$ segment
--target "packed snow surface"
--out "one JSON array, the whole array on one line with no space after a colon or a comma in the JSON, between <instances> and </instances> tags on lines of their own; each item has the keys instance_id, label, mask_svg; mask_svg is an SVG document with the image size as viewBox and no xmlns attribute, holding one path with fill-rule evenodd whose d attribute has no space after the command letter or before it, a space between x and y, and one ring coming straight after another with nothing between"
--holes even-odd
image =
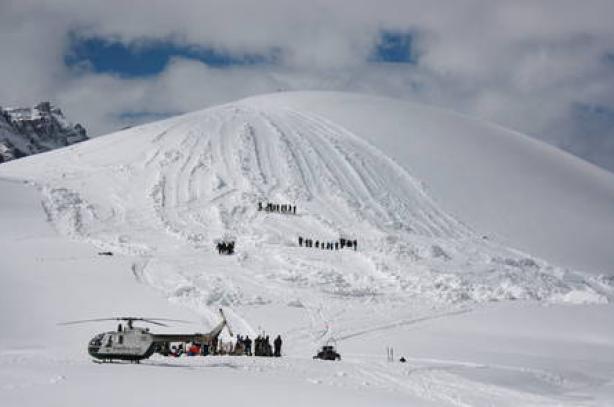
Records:
<instances>
[{"instance_id":1,"label":"packed snow surface","mask_svg":"<svg viewBox=\"0 0 614 407\"><path fill-rule=\"evenodd\" d=\"M137 388L153 377L169 383L205 383L228 391L237 379L254 388L251 402L261 404L277 399L269 392L305 395L294 404L489 405L609 405L614 399L613 305L614 295L614 176L565 153L507 130L428 107L366 96L316 92L265 95L118 132L77 145L0 165L0 196L3 244L10 249L2 258L4 309L1 322L16 329L2 333L0 400L38 404L36 395L26 396L20 377L31 387L49 381L75 389L72 398L63 398L70 390L47 390L58 405L85 403L87 387L105 379L104 391L129 392L122 384L136 377ZM89 365L82 350L93 327L58 330L52 324L61 320L133 313L188 313L208 327L215 323L217 306L225 307L234 331L254 337L262 330L285 337L283 360L220 357L190 360L154 359L142 367ZM310 360L318 345L334 339L345 357L338 365ZM298 236L329 244L343 238L357 241L357 249L326 250L299 246ZM220 240L236 240L236 255L220 257L214 245ZM258 202L297 206L294 214L258 210ZM386 363L386 345L407 356L408 364ZM160 389L141 400L177 400ZM100 249L115 252L112 260L95 255ZM208 395L221 402L229 395ZM236 393L231 400L250 402Z\"/></svg>"}]
</instances>

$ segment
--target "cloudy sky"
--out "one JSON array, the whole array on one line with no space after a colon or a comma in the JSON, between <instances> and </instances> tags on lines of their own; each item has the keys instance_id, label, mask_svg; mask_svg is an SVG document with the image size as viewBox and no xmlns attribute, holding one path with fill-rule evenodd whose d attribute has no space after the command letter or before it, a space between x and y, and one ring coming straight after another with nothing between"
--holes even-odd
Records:
<instances>
[{"instance_id":1,"label":"cloudy sky","mask_svg":"<svg viewBox=\"0 0 614 407\"><path fill-rule=\"evenodd\" d=\"M259 93L299 89L343 90L381 94L440 106L505 125L563 148L614 172L614 0L513 0L505 1L485 0L397 1L375 0L256 0L109 0L94 2L79 0L0 0L0 105L32 105L41 100L53 100L71 119L82 122L93 135Z\"/></svg>"}]
</instances>

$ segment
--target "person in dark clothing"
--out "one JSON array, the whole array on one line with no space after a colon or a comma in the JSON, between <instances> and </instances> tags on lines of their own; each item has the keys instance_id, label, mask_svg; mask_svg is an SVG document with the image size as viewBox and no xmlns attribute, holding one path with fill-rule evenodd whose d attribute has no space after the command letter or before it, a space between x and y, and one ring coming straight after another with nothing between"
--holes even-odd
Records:
<instances>
[{"instance_id":1,"label":"person in dark clothing","mask_svg":"<svg viewBox=\"0 0 614 407\"><path fill-rule=\"evenodd\" d=\"M357 240L353 240L353 245L355 252L357 249Z\"/></svg>"},{"instance_id":2,"label":"person in dark clothing","mask_svg":"<svg viewBox=\"0 0 614 407\"><path fill-rule=\"evenodd\" d=\"M261 339L260 335L256 337L254 341L254 355L256 356L260 356L261 340Z\"/></svg>"},{"instance_id":3,"label":"person in dark clothing","mask_svg":"<svg viewBox=\"0 0 614 407\"><path fill-rule=\"evenodd\" d=\"M281 356L281 352L282 340L279 334L274 341L274 355L275 357L279 357Z\"/></svg>"},{"instance_id":4,"label":"person in dark clothing","mask_svg":"<svg viewBox=\"0 0 614 407\"><path fill-rule=\"evenodd\" d=\"M251 351L252 341L247 334L244 340L245 350L245 355L250 356L251 356L252 352Z\"/></svg>"},{"instance_id":5,"label":"person in dark clothing","mask_svg":"<svg viewBox=\"0 0 614 407\"><path fill-rule=\"evenodd\" d=\"M293 206L293 214L296 214L296 206L297 205Z\"/></svg>"},{"instance_id":6,"label":"person in dark clothing","mask_svg":"<svg viewBox=\"0 0 614 407\"><path fill-rule=\"evenodd\" d=\"M335 248L335 250L338 250L339 248L339 242L335 242L334 244Z\"/></svg>"},{"instance_id":7,"label":"person in dark clothing","mask_svg":"<svg viewBox=\"0 0 614 407\"><path fill-rule=\"evenodd\" d=\"M301 248L303 244L303 239L300 235L298 239L299 245Z\"/></svg>"},{"instance_id":8,"label":"person in dark clothing","mask_svg":"<svg viewBox=\"0 0 614 407\"><path fill-rule=\"evenodd\" d=\"M316 240L315 245L316 248L319 248L319 242L320 241Z\"/></svg>"},{"instance_id":9,"label":"person in dark clothing","mask_svg":"<svg viewBox=\"0 0 614 407\"><path fill-rule=\"evenodd\" d=\"M344 248L346 244L346 240L344 238L340 238L340 247L343 249Z\"/></svg>"},{"instance_id":10,"label":"person in dark clothing","mask_svg":"<svg viewBox=\"0 0 614 407\"><path fill-rule=\"evenodd\" d=\"M256 356L265 356L265 341L263 337L261 336L258 337L257 346L257 351Z\"/></svg>"},{"instance_id":11,"label":"person in dark clothing","mask_svg":"<svg viewBox=\"0 0 614 407\"><path fill-rule=\"evenodd\" d=\"M259 201L258 204L258 211L262 211L263 207L262 206L262 202Z\"/></svg>"},{"instance_id":12,"label":"person in dark clothing","mask_svg":"<svg viewBox=\"0 0 614 407\"><path fill-rule=\"evenodd\" d=\"M265 355L263 356L272 356L272 348L270 342L268 334L265 338L264 343L265 347L264 352L265 350Z\"/></svg>"}]
</instances>

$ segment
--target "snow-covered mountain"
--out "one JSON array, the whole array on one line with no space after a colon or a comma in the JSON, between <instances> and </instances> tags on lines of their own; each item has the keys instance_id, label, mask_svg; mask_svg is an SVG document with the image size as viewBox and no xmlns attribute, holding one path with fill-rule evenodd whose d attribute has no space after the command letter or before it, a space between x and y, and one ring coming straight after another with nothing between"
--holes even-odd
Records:
<instances>
[{"instance_id":1,"label":"snow-covered mountain","mask_svg":"<svg viewBox=\"0 0 614 407\"><path fill-rule=\"evenodd\" d=\"M68 122L59 108L53 106L48 102L42 102L31 108L0 108L0 162L6 161L48 151L83 141L88 139L86 131L81 125Z\"/></svg>"},{"instance_id":2,"label":"snow-covered mountain","mask_svg":"<svg viewBox=\"0 0 614 407\"><path fill-rule=\"evenodd\" d=\"M614 176L568 154L508 130L433 108L370 96L315 92L296 92L255 97L123 131L39 155L0 165L1 240L13 256L1 256L3 309L19 309L18 315L2 313L1 325L18 327L0 334L2 349L16 350L0 358L0 371L8 376L16 364L27 372L69 361L79 367L66 370L80 386L87 386L87 358L79 349L92 330L57 331L52 322L116 314L191 313L208 326L215 321L215 308L224 306L235 331L253 337L263 329L284 334L286 358L281 362L229 358L212 363L232 369L212 378L222 390L237 380L260 383L263 373L277 390L303 395L303 405L388 404L417 405L607 405L612 401L614 268ZM310 361L313 350L327 340L337 341L345 361L333 367ZM141 369L134 386L149 394L142 400L173 401L171 396L145 390L153 372ZM410 358L408 366L381 363L386 344ZM60 363L16 351L38 347L57 351ZM235 256L220 256L214 247L219 238L237 241ZM101 389L106 396L134 377L114 370L118 375ZM255 391L251 400L231 395L236 402L270 403L276 395ZM258 202L297 206L290 214L260 210ZM332 249L301 246L299 238L333 244ZM202 382L199 370L181 376L181 384ZM333 246L342 238L357 241L357 250ZM117 254L110 259L95 255L100 249ZM193 368L203 362L187 362L178 365ZM322 393L311 388L321 384L328 386ZM154 360L151 365L168 366L165 360ZM86 401L87 392L74 399ZM41 401L32 395L29 405Z\"/></svg>"}]
</instances>

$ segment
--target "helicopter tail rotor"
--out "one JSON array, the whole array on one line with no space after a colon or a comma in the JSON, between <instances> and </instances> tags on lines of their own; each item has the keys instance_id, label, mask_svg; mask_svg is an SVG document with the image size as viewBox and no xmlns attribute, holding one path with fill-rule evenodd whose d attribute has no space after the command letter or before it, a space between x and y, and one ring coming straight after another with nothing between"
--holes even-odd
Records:
<instances>
[{"instance_id":1,"label":"helicopter tail rotor","mask_svg":"<svg viewBox=\"0 0 614 407\"><path fill-rule=\"evenodd\" d=\"M233 337L234 335L230 325L227 320L222 309L223 308L219 308L219 312L226 327L228 331L230 336Z\"/></svg>"}]
</instances>

